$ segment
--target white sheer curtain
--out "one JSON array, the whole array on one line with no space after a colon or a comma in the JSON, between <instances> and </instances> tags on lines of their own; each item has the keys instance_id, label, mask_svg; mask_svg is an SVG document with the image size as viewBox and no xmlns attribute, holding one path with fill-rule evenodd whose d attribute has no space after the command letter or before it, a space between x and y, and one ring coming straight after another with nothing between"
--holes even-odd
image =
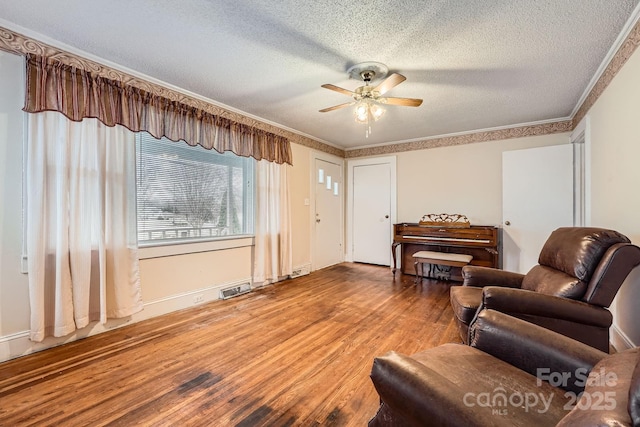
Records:
<instances>
[{"instance_id":1,"label":"white sheer curtain","mask_svg":"<svg viewBox=\"0 0 640 427\"><path fill-rule=\"evenodd\" d=\"M31 341L41 341L47 336L64 336L95 321L103 323L109 318L126 317L142 309L135 230L135 147L133 133L120 126L107 127L95 119L85 119L81 122L72 122L58 112L29 114L29 134L27 146L27 188L26 192L27 248L31 317Z\"/></svg>"},{"instance_id":2,"label":"white sheer curtain","mask_svg":"<svg viewBox=\"0 0 640 427\"><path fill-rule=\"evenodd\" d=\"M292 252L289 183L289 164L278 164L264 160L257 162L257 169L255 185L257 189L256 200L255 243L255 254L253 282L258 285L272 283L290 275L292 271Z\"/></svg>"}]
</instances>

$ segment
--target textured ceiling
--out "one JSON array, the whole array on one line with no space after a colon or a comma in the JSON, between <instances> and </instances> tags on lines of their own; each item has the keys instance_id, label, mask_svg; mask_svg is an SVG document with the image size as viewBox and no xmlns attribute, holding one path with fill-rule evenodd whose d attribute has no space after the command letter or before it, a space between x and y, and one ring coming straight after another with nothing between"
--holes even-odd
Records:
<instances>
[{"instance_id":1,"label":"textured ceiling","mask_svg":"<svg viewBox=\"0 0 640 427\"><path fill-rule=\"evenodd\" d=\"M342 0L134 0L0 0L0 24L36 38L38 34L203 96L230 107L345 149L569 117L639 0L484 0L376 1L346 2ZM351 100L346 96L319 87L327 82L352 90L361 85L345 74L348 67L361 61L377 61L406 76L408 80L391 90L387 96L424 98L421 108L388 106L386 115L373 125L373 133L366 139L364 126L355 122L351 108L321 114L317 110Z\"/></svg>"}]
</instances>

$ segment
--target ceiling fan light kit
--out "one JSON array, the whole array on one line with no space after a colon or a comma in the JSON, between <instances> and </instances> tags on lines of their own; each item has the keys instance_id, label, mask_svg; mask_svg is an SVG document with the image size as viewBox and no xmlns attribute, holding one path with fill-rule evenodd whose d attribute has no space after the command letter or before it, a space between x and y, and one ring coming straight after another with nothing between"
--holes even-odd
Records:
<instances>
[{"instance_id":1,"label":"ceiling fan light kit","mask_svg":"<svg viewBox=\"0 0 640 427\"><path fill-rule=\"evenodd\" d=\"M363 100L358 103L354 111L355 116L355 120L357 123L366 124L365 135L367 139L371 131L371 123L380 119L385 112L384 108L368 99L367 100Z\"/></svg>"},{"instance_id":2,"label":"ceiling fan light kit","mask_svg":"<svg viewBox=\"0 0 640 427\"><path fill-rule=\"evenodd\" d=\"M371 133L371 122L379 120L386 110L380 104L385 104L416 107L422 105L422 99L381 97L390 90L407 79L399 73L393 73L387 77L389 67L377 62L363 62L350 67L347 71L350 78L361 80L365 83L353 91L330 84L323 84L321 87L353 97L354 101L337 105L320 110L320 112L327 112L355 105L354 113L356 122L366 125L365 138ZM370 86L371 81L386 78L375 87Z\"/></svg>"},{"instance_id":3,"label":"ceiling fan light kit","mask_svg":"<svg viewBox=\"0 0 640 427\"><path fill-rule=\"evenodd\" d=\"M361 123L367 123L367 120L371 119L376 122L379 119L384 115L385 111L380 105L373 103L369 101L361 101L356 107L354 113L356 118L356 122Z\"/></svg>"}]
</instances>

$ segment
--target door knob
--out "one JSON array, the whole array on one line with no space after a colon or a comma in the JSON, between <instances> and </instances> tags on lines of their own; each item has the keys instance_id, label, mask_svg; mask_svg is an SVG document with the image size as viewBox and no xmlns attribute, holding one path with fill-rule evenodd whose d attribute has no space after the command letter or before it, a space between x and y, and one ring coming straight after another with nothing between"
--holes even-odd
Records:
<instances>
[{"instance_id":1,"label":"door knob","mask_svg":"<svg viewBox=\"0 0 640 427\"><path fill-rule=\"evenodd\" d=\"M385 215L385 219L388 219L389 217L389 215Z\"/></svg>"},{"instance_id":2,"label":"door knob","mask_svg":"<svg viewBox=\"0 0 640 427\"><path fill-rule=\"evenodd\" d=\"M509 226L511 224L510 221L508 221L508 220L503 223L507 226Z\"/></svg>"}]
</instances>

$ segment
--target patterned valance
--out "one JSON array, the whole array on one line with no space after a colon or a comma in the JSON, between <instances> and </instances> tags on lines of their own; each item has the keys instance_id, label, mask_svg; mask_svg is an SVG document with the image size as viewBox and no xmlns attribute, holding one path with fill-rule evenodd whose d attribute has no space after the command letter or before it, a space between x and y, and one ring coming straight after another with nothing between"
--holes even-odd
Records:
<instances>
[{"instance_id":1,"label":"patterned valance","mask_svg":"<svg viewBox=\"0 0 640 427\"><path fill-rule=\"evenodd\" d=\"M34 113L45 111L57 111L74 121L80 121L84 118L97 118L107 126L122 125L135 132L146 131L157 138L166 137L173 141L183 140L191 146L197 145L220 152L230 151L241 156L281 163L293 164L290 143L287 138L215 115L197 108L157 95L119 81L106 78L44 56L28 54L26 58L27 70L27 85L24 111Z\"/></svg>"}]
</instances>

